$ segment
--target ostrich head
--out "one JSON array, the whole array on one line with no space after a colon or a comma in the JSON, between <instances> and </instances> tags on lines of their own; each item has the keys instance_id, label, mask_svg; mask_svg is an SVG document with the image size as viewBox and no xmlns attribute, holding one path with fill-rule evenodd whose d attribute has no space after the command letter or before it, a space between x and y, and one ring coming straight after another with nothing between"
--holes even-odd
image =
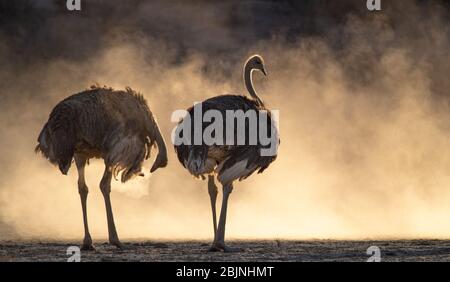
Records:
<instances>
[{"instance_id":1,"label":"ostrich head","mask_svg":"<svg viewBox=\"0 0 450 282\"><path fill-rule=\"evenodd\" d=\"M259 55L252 55L247 61L245 65L245 68L248 68L252 70L258 70L262 72L266 77L267 75L267 70L266 70L263 58Z\"/></svg>"},{"instance_id":2,"label":"ostrich head","mask_svg":"<svg viewBox=\"0 0 450 282\"><path fill-rule=\"evenodd\" d=\"M250 95L259 105L264 106L264 104L260 97L257 94L253 86L252 77L252 73L254 70L258 70L262 72L265 76L267 76L267 72L265 66L264 61L262 57L258 55L252 55L246 62L244 66L244 82L247 89Z\"/></svg>"}]
</instances>

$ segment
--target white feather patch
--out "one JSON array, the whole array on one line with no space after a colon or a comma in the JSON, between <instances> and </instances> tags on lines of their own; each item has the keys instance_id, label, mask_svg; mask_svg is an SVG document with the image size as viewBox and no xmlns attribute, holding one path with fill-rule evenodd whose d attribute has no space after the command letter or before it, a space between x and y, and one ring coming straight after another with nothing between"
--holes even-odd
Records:
<instances>
[{"instance_id":1,"label":"white feather patch","mask_svg":"<svg viewBox=\"0 0 450 282\"><path fill-rule=\"evenodd\" d=\"M225 185L231 183L231 182L240 178L247 175L251 170L246 168L248 162L248 158L235 164L229 168L221 171L219 175L218 176L218 180L222 183L220 184Z\"/></svg>"}]
</instances>

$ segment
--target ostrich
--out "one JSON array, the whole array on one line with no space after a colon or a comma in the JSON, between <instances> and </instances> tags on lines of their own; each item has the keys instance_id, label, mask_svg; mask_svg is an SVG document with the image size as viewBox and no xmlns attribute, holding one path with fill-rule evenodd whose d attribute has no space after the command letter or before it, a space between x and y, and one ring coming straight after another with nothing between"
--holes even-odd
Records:
<instances>
[{"instance_id":1,"label":"ostrich","mask_svg":"<svg viewBox=\"0 0 450 282\"><path fill-rule=\"evenodd\" d=\"M231 248L225 245L225 229L227 209L229 196L233 189L233 181L238 180L243 180L255 172L262 173L276 158L276 153L265 157L260 152L264 147L259 140L255 145L250 145L248 139L250 132L249 121L247 118L244 130L246 138L244 145L230 145L224 142L207 145L203 139L200 145L194 144L174 144L179 161L195 177L208 178L208 188L211 204L214 233L214 239L210 251L222 251L226 252L239 251L239 249ZM263 102L254 89L252 81L252 71L258 70L267 75L262 56L254 55L247 60L244 67L244 79L245 85L252 99L243 96L230 94L217 96L200 102L203 114L209 110L218 110L223 118L228 110L237 111L241 110L245 113L252 111L258 112L267 110ZM216 213L216 202L218 190L215 181L215 176L223 188L223 198L219 221L217 226ZM276 146L278 147L279 141L276 128L272 127L272 118L268 112L267 127L276 137ZM194 118L194 107L187 109L188 122L192 129L195 125ZM181 127L186 121L186 117L180 121L176 129L176 138L180 137L182 131ZM202 117L202 133L210 123L204 122ZM235 129L232 134L235 141L238 136ZM258 120L258 128L262 121ZM227 131L228 126L224 124Z\"/></svg>"},{"instance_id":2,"label":"ostrich","mask_svg":"<svg viewBox=\"0 0 450 282\"><path fill-rule=\"evenodd\" d=\"M90 89L71 96L58 103L52 111L47 122L40 133L35 151L40 153L53 164L58 166L62 174L66 175L71 165L73 159L78 172L78 189L81 200L85 235L82 246L82 250L94 250L88 226L86 201L87 203L88 187L85 182L84 173L85 165L89 163L89 158L102 158L106 166L100 184L100 188L104 198L108 224L109 242L119 248L123 248L116 231L110 198L110 187L112 177L116 178L121 173L121 181L125 182L136 175L144 176L141 171L143 160L149 158L151 148L156 142L158 153L150 172L167 165L167 155L165 143L159 129L158 125L143 96L129 88L124 91L116 91L110 88L93 86Z\"/></svg>"}]
</instances>

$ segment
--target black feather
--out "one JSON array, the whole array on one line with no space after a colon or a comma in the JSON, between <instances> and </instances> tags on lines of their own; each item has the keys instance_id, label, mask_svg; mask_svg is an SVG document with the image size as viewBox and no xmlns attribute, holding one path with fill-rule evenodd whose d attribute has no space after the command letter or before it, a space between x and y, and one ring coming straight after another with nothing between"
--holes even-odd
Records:
<instances>
[{"instance_id":1,"label":"black feather","mask_svg":"<svg viewBox=\"0 0 450 282\"><path fill-rule=\"evenodd\" d=\"M202 141L202 145L174 145L178 159L183 166L188 159L190 154L192 154L203 162L210 156L211 147L215 147L214 149L222 152L224 156L220 159L216 159L217 163L224 162L219 173L229 168L235 164L243 160L248 160L247 167L251 172L240 179L243 179L249 176L255 171L262 172L275 160L277 156L261 156L260 150L269 146L263 146L260 141L258 133L257 144L251 146L249 135L250 132L248 118L245 125L246 142L244 145L216 145L209 146ZM201 103L203 114L212 109L220 111L225 118L227 110L241 110L245 113L250 110L260 111L267 110L264 106L260 105L255 101L244 96L234 95L221 95L206 100ZM191 136L193 136L194 130L194 107L187 109L191 122ZM271 116L268 110L267 129L271 131ZM234 144L237 144L237 128L235 123L234 130ZM211 122L203 122L202 116L202 126L203 130L211 124ZM226 132L224 136L223 144L225 144ZM224 119L224 128L226 128L226 120ZM269 131L269 136L273 133ZM257 126L259 127L259 118Z\"/></svg>"}]
</instances>

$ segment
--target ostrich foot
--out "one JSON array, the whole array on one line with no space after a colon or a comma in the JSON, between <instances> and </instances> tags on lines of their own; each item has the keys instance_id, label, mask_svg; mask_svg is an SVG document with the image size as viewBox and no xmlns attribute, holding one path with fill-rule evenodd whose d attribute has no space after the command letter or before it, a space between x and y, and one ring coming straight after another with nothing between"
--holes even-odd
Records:
<instances>
[{"instance_id":1,"label":"ostrich foot","mask_svg":"<svg viewBox=\"0 0 450 282\"><path fill-rule=\"evenodd\" d=\"M92 243L92 240L89 234L87 234L84 239L83 242L82 247L81 245L81 250L90 251L94 251L96 250Z\"/></svg>"},{"instance_id":2,"label":"ostrich foot","mask_svg":"<svg viewBox=\"0 0 450 282\"><path fill-rule=\"evenodd\" d=\"M224 251L222 250L224 249L220 248L214 244L209 248L208 252L219 252Z\"/></svg>"},{"instance_id":3,"label":"ostrich foot","mask_svg":"<svg viewBox=\"0 0 450 282\"><path fill-rule=\"evenodd\" d=\"M86 251L96 251L95 247L94 247L91 242L90 244L83 243L82 247L81 245L81 250Z\"/></svg>"},{"instance_id":4,"label":"ostrich foot","mask_svg":"<svg viewBox=\"0 0 450 282\"><path fill-rule=\"evenodd\" d=\"M224 243L212 243L214 244L210 247L209 252L219 252L224 251L222 252L229 253L240 252L244 251L243 249L239 248L232 248L227 246L226 247Z\"/></svg>"},{"instance_id":5,"label":"ostrich foot","mask_svg":"<svg viewBox=\"0 0 450 282\"><path fill-rule=\"evenodd\" d=\"M122 250L126 248L125 247L118 239L116 240L110 240L109 244L110 243L112 245L117 247L117 248Z\"/></svg>"}]
</instances>

